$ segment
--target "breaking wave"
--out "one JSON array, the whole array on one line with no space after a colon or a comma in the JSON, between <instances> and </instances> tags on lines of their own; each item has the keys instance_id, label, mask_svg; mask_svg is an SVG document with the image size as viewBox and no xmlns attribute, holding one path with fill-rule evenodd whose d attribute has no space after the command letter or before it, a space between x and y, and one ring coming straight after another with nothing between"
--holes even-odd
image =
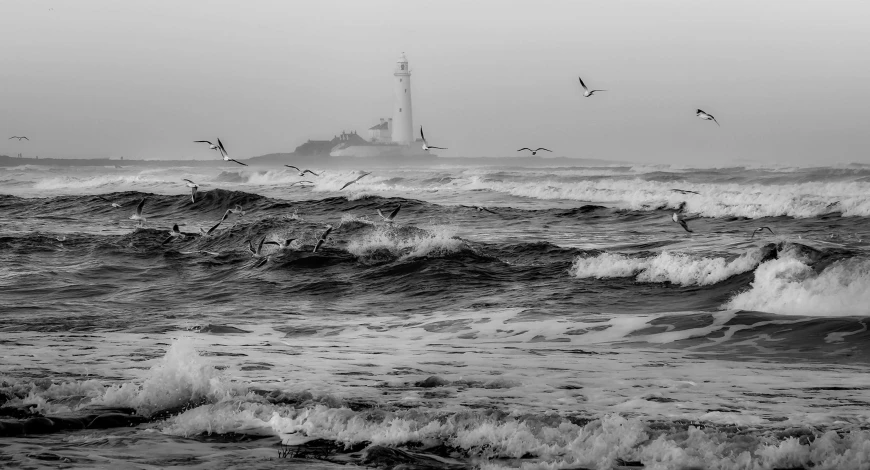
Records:
<instances>
[{"instance_id":1,"label":"breaking wave","mask_svg":"<svg viewBox=\"0 0 870 470\"><path fill-rule=\"evenodd\" d=\"M465 242L455 237L455 228L442 226L430 227L426 229L402 230L387 226L382 227L348 243L347 251L360 258L369 259L383 257L408 257L442 256L458 252L465 246Z\"/></svg>"},{"instance_id":2,"label":"breaking wave","mask_svg":"<svg viewBox=\"0 0 870 470\"><path fill-rule=\"evenodd\" d=\"M507 181L489 179L479 176L473 176L465 189L486 189L518 196L540 199L563 199L597 203L616 203L627 209L642 210L676 208L685 202L685 210L706 217L739 217L756 218L782 216L809 218L836 212L846 216L870 216L870 182L816 182L797 184L767 185L757 184L685 184L679 181L665 183L640 179L627 179ZM675 187L695 191L701 194L682 194L672 191Z\"/></svg>"},{"instance_id":3,"label":"breaking wave","mask_svg":"<svg viewBox=\"0 0 870 470\"><path fill-rule=\"evenodd\" d=\"M685 254L664 251L654 256L632 257L616 253L603 253L594 257L578 256L574 261L571 271L573 275L579 278L596 278L596 279L633 277L638 282L658 283L667 282L684 286L704 286L719 283L735 275L751 271L762 261L763 250L751 251L731 260L719 257L695 257Z\"/></svg>"},{"instance_id":4,"label":"breaking wave","mask_svg":"<svg viewBox=\"0 0 870 470\"><path fill-rule=\"evenodd\" d=\"M136 409L138 413L148 416L156 412L182 406L204 400L217 401L234 396L236 391L233 385L223 380L218 370L203 361L194 348L192 340L183 338L175 341L167 351L162 360L151 368L143 383L139 385L129 382L122 385L114 385L107 388L103 396L93 400L95 404L130 407Z\"/></svg>"},{"instance_id":5,"label":"breaking wave","mask_svg":"<svg viewBox=\"0 0 870 470\"><path fill-rule=\"evenodd\" d=\"M46 190L77 189L84 189L109 187L114 189L119 186L123 187L140 186L150 186L166 182L165 180L148 175L136 174L138 175L109 175L87 176L78 177L72 176L62 176L42 179L35 182L33 186L35 189Z\"/></svg>"},{"instance_id":6,"label":"breaking wave","mask_svg":"<svg viewBox=\"0 0 870 470\"><path fill-rule=\"evenodd\" d=\"M818 273L810 266L795 258L787 257L762 263L755 271L755 278L749 290L738 294L726 304L726 308L753 310L782 314L816 316L848 316L853 315L870 316L870 262L862 259L850 259L837 261Z\"/></svg>"}]
</instances>

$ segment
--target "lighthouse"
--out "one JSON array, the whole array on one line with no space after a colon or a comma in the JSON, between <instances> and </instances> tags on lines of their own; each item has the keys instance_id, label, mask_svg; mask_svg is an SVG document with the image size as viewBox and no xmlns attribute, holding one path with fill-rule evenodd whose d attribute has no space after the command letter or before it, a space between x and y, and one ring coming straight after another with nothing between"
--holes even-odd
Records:
<instances>
[{"instance_id":1,"label":"lighthouse","mask_svg":"<svg viewBox=\"0 0 870 470\"><path fill-rule=\"evenodd\" d=\"M410 72L408 66L408 61L403 52L397 61L394 73L394 107L391 134L393 143L406 144L411 144L414 140L414 130L412 120L412 114Z\"/></svg>"}]
</instances>

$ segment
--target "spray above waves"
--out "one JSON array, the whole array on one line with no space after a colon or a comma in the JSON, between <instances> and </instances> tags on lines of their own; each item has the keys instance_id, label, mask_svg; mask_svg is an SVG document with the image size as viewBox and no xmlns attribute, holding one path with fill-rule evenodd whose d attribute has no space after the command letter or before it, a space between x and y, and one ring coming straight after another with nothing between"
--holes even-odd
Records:
<instances>
[{"instance_id":1,"label":"spray above waves","mask_svg":"<svg viewBox=\"0 0 870 470\"><path fill-rule=\"evenodd\" d=\"M614 253L603 253L596 256L578 256L573 262L571 273L578 278L593 278L597 279L634 277L637 282L652 283L668 282L683 286L708 286L724 281L735 275L751 271L765 258L766 250L761 249L748 252L734 259L729 260L719 257L700 257L664 251L654 256L635 257Z\"/></svg>"},{"instance_id":2,"label":"spray above waves","mask_svg":"<svg viewBox=\"0 0 870 470\"><path fill-rule=\"evenodd\" d=\"M107 388L102 396L95 399L92 403L110 406L119 406L135 408L138 413L148 416L156 412L182 406L199 401L218 401L228 399L244 389L223 380L219 371L209 364L203 361L194 348L192 340L183 338L174 342L160 362L151 367L143 383L139 385L128 383Z\"/></svg>"},{"instance_id":3,"label":"spray above waves","mask_svg":"<svg viewBox=\"0 0 870 470\"><path fill-rule=\"evenodd\" d=\"M755 218L781 216L807 218L834 213L846 216L870 216L870 182L857 170L846 171L853 179L839 178L843 171L824 169L808 173L777 173L771 178L764 172L728 169L661 173L592 168L524 169L462 169L449 174L443 169L404 170L400 169L377 170L341 191L343 185L361 175L360 170L317 169L319 176L298 177L298 172L286 169L155 168L126 168L120 169L103 169L97 174L93 168L69 171L59 175L47 175L45 171L26 169L13 173L15 181L28 182L33 186L19 189L17 184L13 185L14 192L45 194L78 194L89 189L120 191L132 189L164 193L176 191L181 173L203 185L203 190L236 185L252 185L276 191L279 198L288 190L305 193L339 192L352 201L384 193L460 195L464 193L489 192L536 200L578 201L612 205L624 209L648 211L680 207L685 202L685 210L703 217L740 217ZM688 189L700 193L685 195L673 192L674 188ZM289 186L303 180L310 180L311 184Z\"/></svg>"},{"instance_id":4,"label":"spray above waves","mask_svg":"<svg viewBox=\"0 0 870 470\"><path fill-rule=\"evenodd\" d=\"M100 174L102 175L84 176L61 176L41 179L35 182L32 186L36 189L52 191L65 190L98 189L111 188L114 193L118 187L127 188L135 187L144 188L153 188L160 185L173 184L162 178L142 174L130 175L112 175Z\"/></svg>"}]
</instances>

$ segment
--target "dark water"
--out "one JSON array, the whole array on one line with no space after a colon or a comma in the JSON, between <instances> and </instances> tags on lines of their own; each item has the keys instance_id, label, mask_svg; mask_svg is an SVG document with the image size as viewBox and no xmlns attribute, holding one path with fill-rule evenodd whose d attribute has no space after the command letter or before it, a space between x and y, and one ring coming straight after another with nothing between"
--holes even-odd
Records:
<instances>
[{"instance_id":1,"label":"dark water","mask_svg":"<svg viewBox=\"0 0 870 470\"><path fill-rule=\"evenodd\" d=\"M0 401L4 402L0 462L16 465L70 465L80 467L278 468L294 455L308 468L338 464L440 468L610 468L637 463L654 468L870 468L870 378L870 332L869 171L861 167L794 169L555 168L551 169L445 168L377 171L340 193L354 171L328 171L310 187L288 187L296 173L273 170L127 169L20 167L0 172L0 351ZM256 257L247 248L265 240L294 240L287 248L267 243ZM180 178L194 178L201 186L195 203ZM680 207L693 233L685 232L670 216ZM378 213L400 207L394 223L384 223ZM144 198L142 227L129 217ZM211 236L202 235L236 205ZM171 225L178 224L184 239L170 238ZM333 227L320 249L312 251L328 226Z\"/></svg>"}]
</instances>

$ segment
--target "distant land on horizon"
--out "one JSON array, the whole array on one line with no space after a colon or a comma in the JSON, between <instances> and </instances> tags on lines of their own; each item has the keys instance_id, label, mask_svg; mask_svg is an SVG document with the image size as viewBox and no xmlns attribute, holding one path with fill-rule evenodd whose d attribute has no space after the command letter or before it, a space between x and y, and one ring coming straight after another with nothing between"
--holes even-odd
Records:
<instances>
[{"instance_id":1,"label":"distant land on horizon","mask_svg":"<svg viewBox=\"0 0 870 470\"><path fill-rule=\"evenodd\" d=\"M359 166L374 167L412 167L447 165L452 166L527 166L533 167L548 166L598 166L631 165L631 162L597 159L558 157L547 158L537 157L457 157L448 158L434 156L426 158L393 158L331 157L327 155L301 155L292 153L275 153L239 160L254 167L289 164L298 166L303 165L328 168L333 167ZM200 160L146 160L97 158L91 159L69 158L18 158L0 154L0 167L13 167L25 165L66 166L98 166L123 168L129 166L158 167L193 167L212 166L216 164L227 165L224 161L218 159Z\"/></svg>"},{"instance_id":2,"label":"distant land on horizon","mask_svg":"<svg viewBox=\"0 0 870 470\"><path fill-rule=\"evenodd\" d=\"M287 164L329 168L350 166L383 167L412 167L445 165L452 166L527 166L531 167L574 166L604 166L633 165L633 162L586 158L526 156L494 157L439 157L434 155L418 157L365 157L329 156L335 147L348 143L362 146L374 145L354 133L348 134L343 132L329 140L309 140L295 148L293 152L285 153L273 153L245 159L235 158L252 166L279 165ZM198 160L147 160L103 158L19 158L0 155L0 167L11 167L23 165L86 166L122 167L127 166L164 166L190 167L211 166L223 160L217 158Z\"/></svg>"}]
</instances>

